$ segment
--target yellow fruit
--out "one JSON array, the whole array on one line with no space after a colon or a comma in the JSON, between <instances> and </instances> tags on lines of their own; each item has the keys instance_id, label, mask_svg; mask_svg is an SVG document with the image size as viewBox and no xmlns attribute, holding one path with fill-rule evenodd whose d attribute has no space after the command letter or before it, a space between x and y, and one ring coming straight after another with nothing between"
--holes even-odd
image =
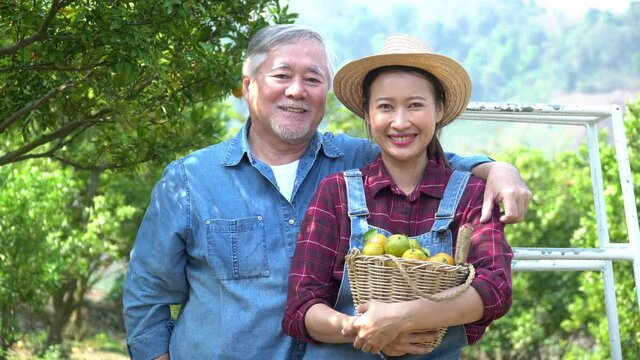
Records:
<instances>
[{"instance_id":1,"label":"yellow fruit","mask_svg":"<svg viewBox=\"0 0 640 360\"><path fill-rule=\"evenodd\" d=\"M433 256L432 256L427 260L430 261L437 262L451 265L455 265L455 261L453 257L446 253L442 252L438 253Z\"/></svg>"},{"instance_id":2,"label":"yellow fruit","mask_svg":"<svg viewBox=\"0 0 640 360\"><path fill-rule=\"evenodd\" d=\"M402 256L404 252L410 248L410 243L409 239L406 235L398 234L392 234L388 239L385 245L384 244L384 249L385 253L400 257Z\"/></svg>"},{"instance_id":3,"label":"yellow fruit","mask_svg":"<svg viewBox=\"0 0 640 360\"><path fill-rule=\"evenodd\" d=\"M371 256L382 255L384 254L384 249L383 245L375 243L368 243L363 247L362 254L365 255Z\"/></svg>"},{"instance_id":4,"label":"yellow fruit","mask_svg":"<svg viewBox=\"0 0 640 360\"><path fill-rule=\"evenodd\" d=\"M403 253L402 258L409 259L422 260L426 260L429 258L421 249L415 248L410 248Z\"/></svg>"},{"instance_id":5,"label":"yellow fruit","mask_svg":"<svg viewBox=\"0 0 640 360\"><path fill-rule=\"evenodd\" d=\"M388 239L385 235L376 233L372 236L371 236L367 242L369 244L379 244L383 246L384 248L384 246L388 240Z\"/></svg>"}]
</instances>

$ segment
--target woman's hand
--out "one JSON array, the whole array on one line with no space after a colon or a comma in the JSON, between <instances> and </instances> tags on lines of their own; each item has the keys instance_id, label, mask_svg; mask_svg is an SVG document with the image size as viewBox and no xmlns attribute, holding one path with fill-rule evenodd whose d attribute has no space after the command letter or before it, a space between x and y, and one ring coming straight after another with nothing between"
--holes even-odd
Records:
<instances>
[{"instance_id":1,"label":"woman's hand","mask_svg":"<svg viewBox=\"0 0 640 360\"><path fill-rule=\"evenodd\" d=\"M403 313L399 303L387 303L371 302L365 304L359 305L357 309L361 315L356 318L351 325L357 332L353 345L357 349L374 354L378 354L383 349L393 342L403 331ZM396 344L394 347L395 351L400 351L402 345Z\"/></svg>"}]
</instances>

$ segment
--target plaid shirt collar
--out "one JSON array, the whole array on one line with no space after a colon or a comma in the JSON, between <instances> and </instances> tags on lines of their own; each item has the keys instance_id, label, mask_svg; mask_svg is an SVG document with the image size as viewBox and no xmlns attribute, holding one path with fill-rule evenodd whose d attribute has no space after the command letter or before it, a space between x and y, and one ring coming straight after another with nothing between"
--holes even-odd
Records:
<instances>
[{"instance_id":1,"label":"plaid shirt collar","mask_svg":"<svg viewBox=\"0 0 640 360\"><path fill-rule=\"evenodd\" d=\"M438 159L429 159L422 178L418 186L419 192L432 197L442 199L444 194L445 186L450 176L451 171L447 171L447 168L443 162ZM371 191L372 197L375 197L382 190L389 187L393 193L399 194L403 194L397 186L388 171L382 160L381 155L378 155L376 159L368 166L365 178L366 184ZM417 198L418 192L415 191L409 194L410 202Z\"/></svg>"}]
</instances>

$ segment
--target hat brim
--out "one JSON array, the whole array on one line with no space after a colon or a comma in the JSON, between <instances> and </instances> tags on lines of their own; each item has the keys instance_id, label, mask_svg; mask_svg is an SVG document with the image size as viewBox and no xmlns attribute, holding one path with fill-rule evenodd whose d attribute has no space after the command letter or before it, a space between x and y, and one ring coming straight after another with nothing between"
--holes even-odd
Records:
<instances>
[{"instance_id":1,"label":"hat brim","mask_svg":"<svg viewBox=\"0 0 640 360\"><path fill-rule=\"evenodd\" d=\"M335 95L342 103L346 107L355 114L364 119L363 96L363 85L364 77L371 71L379 67L399 65L422 69L432 74L440 81L445 93L445 106L441 126L449 124L466 109L471 97L472 82L467 72L461 64L451 58L438 54L416 53L395 53L369 56L351 62L345 65L336 73L333 86Z\"/></svg>"}]
</instances>

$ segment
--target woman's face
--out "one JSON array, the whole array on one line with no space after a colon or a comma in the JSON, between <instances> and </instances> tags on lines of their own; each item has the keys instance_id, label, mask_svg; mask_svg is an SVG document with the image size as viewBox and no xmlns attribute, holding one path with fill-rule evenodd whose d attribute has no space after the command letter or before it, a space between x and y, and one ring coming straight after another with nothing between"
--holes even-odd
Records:
<instances>
[{"instance_id":1,"label":"woman's face","mask_svg":"<svg viewBox=\"0 0 640 360\"><path fill-rule=\"evenodd\" d=\"M436 102L434 87L427 79L414 72L394 71L384 72L377 76L371 85L368 112L364 117L370 127L373 138L381 148L383 160L387 163L391 161L399 165L414 165L424 161L426 164L426 148L433 137L436 129L436 124L441 121L443 114L443 107L440 102Z\"/></svg>"}]
</instances>

